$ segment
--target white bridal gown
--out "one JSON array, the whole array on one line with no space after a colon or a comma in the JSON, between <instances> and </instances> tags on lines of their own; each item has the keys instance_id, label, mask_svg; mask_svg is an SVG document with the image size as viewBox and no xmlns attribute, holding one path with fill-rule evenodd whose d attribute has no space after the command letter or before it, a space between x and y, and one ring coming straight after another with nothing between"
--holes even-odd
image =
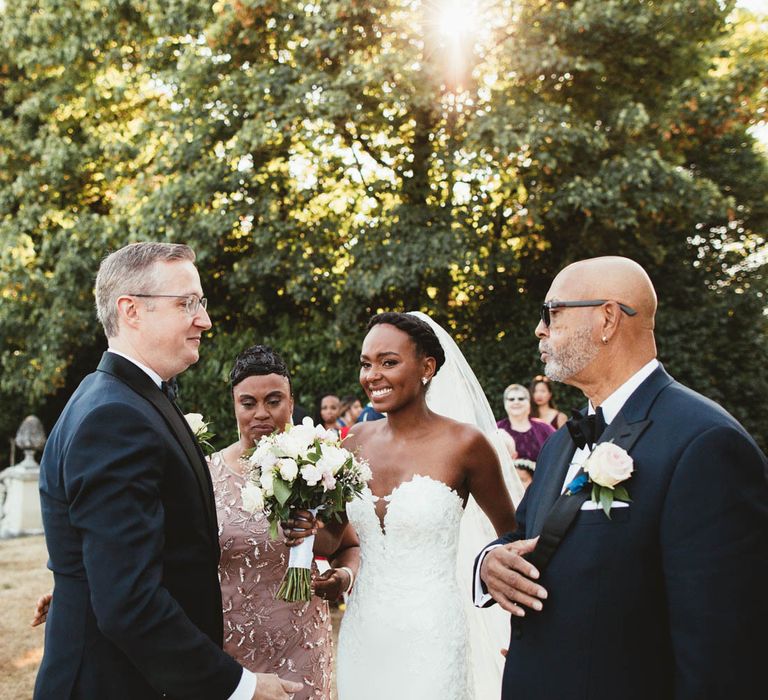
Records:
<instances>
[{"instance_id":1,"label":"white bridal gown","mask_svg":"<svg viewBox=\"0 0 768 700\"><path fill-rule=\"evenodd\" d=\"M501 696L503 660L499 650L509 644L509 615L499 606L481 610L471 606L473 559L497 534L471 495L462 514L462 499L447 484L422 475L402 483L388 497L383 532L375 508L375 497L368 491L347 505L347 514L361 541L361 567L341 625L337 658L337 682L340 700L490 700ZM504 445L498 435L493 413L477 378L449 334L425 314L413 313L434 328L447 357L444 365L431 381L426 400L432 411L478 427L488 437L499 455L505 483L516 506L524 491Z\"/></svg>"},{"instance_id":2,"label":"white bridal gown","mask_svg":"<svg viewBox=\"0 0 768 700\"><path fill-rule=\"evenodd\" d=\"M456 578L456 559L463 500L444 482L418 475L399 485L388 497L383 531L375 507L376 497L368 490L347 505L347 514L361 541L361 566L341 624L337 659L339 700L466 700L472 696L469 684L469 654L465 608Z\"/></svg>"}]
</instances>

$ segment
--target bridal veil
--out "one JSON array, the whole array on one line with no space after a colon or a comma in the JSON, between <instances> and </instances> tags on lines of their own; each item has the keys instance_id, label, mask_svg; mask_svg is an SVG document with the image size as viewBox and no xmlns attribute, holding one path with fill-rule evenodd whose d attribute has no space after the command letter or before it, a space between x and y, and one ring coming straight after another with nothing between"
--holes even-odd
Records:
<instances>
[{"instance_id":1,"label":"bridal veil","mask_svg":"<svg viewBox=\"0 0 768 700\"><path fill-rule=\"evenodd\" d=\"M472 605L472 576L474 559L484 546L498 537L490 522L471 495L462 516L457 561L457 578L466 602L466 615L468 620L471 651L470 665L473 675L474 695L477 700L500 696L504 660L499 651L509 645L509 614L498 606L480 610ZM425 322L435 331L445 353L446 361L432 380L427 395L427 404L435 412L478 427L486 435L498 454L505 482L515 507L523 497L524 489L512 464L511 458L498 433L492 410L476 376L451 336L428 316L420 312L410 312Z\"/></svg>"}]
</instances>

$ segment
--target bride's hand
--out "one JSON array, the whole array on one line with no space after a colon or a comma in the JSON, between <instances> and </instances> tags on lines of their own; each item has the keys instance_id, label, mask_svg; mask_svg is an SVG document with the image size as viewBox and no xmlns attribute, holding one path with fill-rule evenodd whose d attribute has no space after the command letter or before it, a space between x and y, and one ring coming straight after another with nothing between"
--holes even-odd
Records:
<instances>
[{"instance_id":1,"label":"bride's hand","mask_svg":"<svg viewBox=\"0 0 768 700\"><path fill-rule=\"evenodd\" d=\"M309 510L296 510L292 512L292 517L281 524L285 540L286 547L293 547L299 545L307 536L316 535L319 529L324 527L323 522L315 517Z\"/></svg>"},{"instance_id":2,"label":"bride's hand","mask_svg":"<svg viewBox=\"0 0 768 700\"><path fill-rule=\"evenodd\" d=\"M334 601L339 599L343 593L349 589L352 582L350 571L345 568L334 569L333 568L326 571L312 580L312 590L314 594L328 601Z\"/></svg>"}]
</instances>

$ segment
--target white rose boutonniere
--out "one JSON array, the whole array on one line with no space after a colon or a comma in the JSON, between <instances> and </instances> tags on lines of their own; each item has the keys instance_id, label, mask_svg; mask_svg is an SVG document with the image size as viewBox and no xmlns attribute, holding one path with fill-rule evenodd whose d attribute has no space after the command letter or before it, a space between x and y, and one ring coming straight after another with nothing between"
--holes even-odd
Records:
<instances>
[{"instance_id":1,"label":"white rose boutonniere","mask_svg":"<svg viewBox=\"0 0 768 700\"><path fill-rule=\"evenodd\" d=\"M197 441L205 448L206 453L211 454L214 450L213 446L209 442L212 437L214 437L214 433L210 431L209 427L210 423L204 420L203 415L199 413L187 413L184 417Z\"/></svg>"},{"instance_id":2,"label":"white rose boutonniere","mask_svg":"<svg viewBox=\"0 0 768 700\"><path fill-rule=\"evenodd\" d=\"M587 459L583 467L592 485L591 499L599 504L609 518L611 505L615 497L624 501L631 501L626 486L620 485L630 477L634 469L632 459L624 449L610 442L605 442L597 445Z\"/></svg>"}]
</instances>

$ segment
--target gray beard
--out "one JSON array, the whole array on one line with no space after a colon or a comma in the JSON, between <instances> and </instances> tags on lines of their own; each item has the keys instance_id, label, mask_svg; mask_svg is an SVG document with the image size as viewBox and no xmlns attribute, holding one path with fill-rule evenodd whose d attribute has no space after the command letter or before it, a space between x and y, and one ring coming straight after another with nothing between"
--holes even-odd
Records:
<instances>
[{"instance_id":1,"label":"gray beard","mask_svg":"<svg viewBox=\"0 0 768 700\"><path fill-rule=\"evenodd\" d=\"M554 355L551 349L547 349L548 359L545 365L545 375L554 381L565 382L570 378L582 371L592 362L598 353L599 347L592 342L590 329L584 328L577 331L573 336L570 343L561 351Z\"/></svg>"}]
</instances>

